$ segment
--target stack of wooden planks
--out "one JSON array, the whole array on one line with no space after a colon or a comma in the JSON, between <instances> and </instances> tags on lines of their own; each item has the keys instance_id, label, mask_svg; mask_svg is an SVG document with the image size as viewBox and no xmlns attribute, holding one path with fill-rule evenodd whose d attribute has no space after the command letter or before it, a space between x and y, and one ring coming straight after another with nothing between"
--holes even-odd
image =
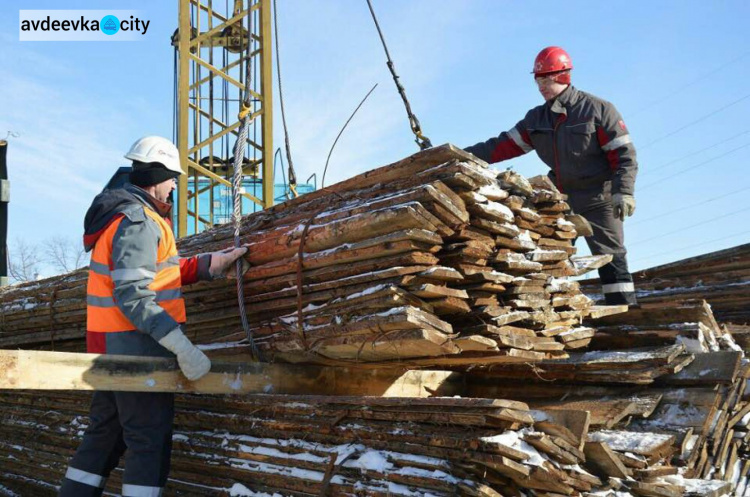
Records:
<instances>
[{"instance_id":1,"label":"stack of wooden planks","mask_svg":"<svg viewBox=\"0 0 750 497\"><path fill-rule=\"evenodd\" d=\"M663 345L683 344L688 352L696 354L722 350L742 350L736 344L733 336L726 327L718 323L710 305L704 300L680 300L640 304L638 307L629 309L628 314L606 316L595 322L587 323L597 328L597 333L592 342L592 348L601 349L611 349L627 347L645 347Z\"/></svg>"},{"instance_id":2,"label":"stack of wooden planks","mask_svg":"<svg viewBox=\"0 0 750 497\"><path fill-rule=\"evenodd\" d=\"M583 317L623 312L625 308L597 308L570 278L607 263L606 257L574 258L575 227L564 218L569 208L563 197L545 176L528 180L511 171L498 173L462 151L446 144L244 218L241 239L250 249L246 259L253 265L245 276L245 306L255 341L267 359L297 362L397 362L410 365L467 367L568 357L568 351L585 347L594 335L594 328L579 325ZM85 270L0 291L0 347L40 348L71 351L82 350L85 325ZM185 290L189 338L208 347L214 356L247 352L247 337L241 327L233 282L201 283ZM232 228L225 225L179 241L182 256L213 251L232 245Z\"/></svg>"},{"instance_id":3,"label":"stack of wooden planks","mask_svg":"<svg viewBox=\"0 0 750 497\"><path fill-rule=\"evenodd\" d=\"M243 399L181 396L178 400L170 490L176 495L255 495L249 491L286 495L465 495L498 496L501 488L529 488L564 491L587 490L602 483L579 466L585 455L578 449L587 414L530 410L524 403L497 400L452 398L394 399L371 397L258 396ZM87 425L85 397L78 393L61 393L52 398L23 392L16 396L0 395L0 410L5 421L0 428L3 457L0 485L22 495L55 495L54 486L59 484L71 454ZM117 470L108 482L113 493L119 489L121 473ZM570 429L564 425L575 416L578 422Z\"/></svg>"},{"instance_id":4,"label":"stack of wooden planks","mask_svg":"<svg viewBox=\"0 0 750 497\"><path fill-rule=\"evenodd\" d=\"M723 495L732 489L742 496L750 477L750 450L747 425L750 420L750 391L746 382L750 372L743 353L723 327L719 326L705 301L642 306L626 313L603 318L597 324L597 333L587 352L565 360L525 365L499 365L480 375L471 374L475 390L469 393L523 401L538 409L585 410L591 414L590 429L584 449L589 469L599 476L639 481L637 486L629 488L633 495L684 495L677 487L682 478L716 479L725 482L721 492L702 487L698 495Z\"/></svg>"},{"instance_id":5,"label":"stack of wooden planks","mask_svg":"<svg viewBox=\"0 0 750 497\"><path fill-rule=\"evenodd\" d=\"M608 488L619 491L619 495L683 495L682 488L729 488L726 482L683 479L671 482L662 477L677 473L648 467L670 455L674 436L651 436L607 430L589 431L591 415L583 410L533 409L524 403L500 400L442 397L424 399L260 395L247 398L222 398L182 395L178 399L169 495L294 496L321 495L422 496L515 496L604 495ZM70 456L87 426L86 396L80 393L58 393L52 398L31 391L0 395L2 470L0 474L0 495L53 495L63 476ZM108 491L116 493L121 485L121 470L117 468L108 481Z\"/></svg>"},{"instance_id":6,"label":"stack of wooden planks","mask_svg":"<svg viewBox=\"0 0 750 497\"><path fill-rule=\"evenodd\" d=\"M451 145L432 149L243 219L242 241L251 246L244 286L251 327L267 359L345 366L358 373L318 376L309 365L292 365L298 385L316 385L300 395L214 396L179 394L169 495L289 496L334 495L587 497L744 495L750 488L750 369L731 333L739 328L720 325L704 300L664 299L635 308L595 306L571 277L607 263L606 257L574 258L575 227L566 219L566 199L544 178L526 179L510 171L497 173ZM87 424L88 393L20 391L0 394L0 495L53 495ZM86 270L0 291L0 348L82 351L84 347ZM185 289L190 337L216 357L243 361L248 344L239 323L234 282L215 281ZM183 256L230 246L232 231L225 225L178 242ZM121 470L111 477L109 490L117 493ZM385 398L395 392L420 398ZM392 389L385 378L401 376Z\"/></svg>"},{"instance_id":7,"label":"stack of wooden planks","mask_svg":"<svg viewBox=\"0 0 750 497\"><path fill-rule=\"evenodd\" d=\"M750 324L750 244L743 244L735 247L685 259L633 273L638 299L642 303L660 303L678 300L705 299L711 305L717 320L723 323ZM588 279L580 282L586 293L593 296L600 292L598 280Z\"/></svg>"}]
</instances>

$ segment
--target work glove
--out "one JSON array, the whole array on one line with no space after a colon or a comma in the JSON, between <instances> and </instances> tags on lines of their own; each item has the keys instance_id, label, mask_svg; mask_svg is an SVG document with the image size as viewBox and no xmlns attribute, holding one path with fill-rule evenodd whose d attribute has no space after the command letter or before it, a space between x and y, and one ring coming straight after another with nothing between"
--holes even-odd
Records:
<instances>
[{"instance_id":1,"label":"work glove","mask_svg":"<svg viewBox=\"0 0 750 497\"><path fill-rule=\"evenodd\" d=\"M207 374L211 367L210 359L189 340L184 334L180 327L177 327L157 342L176 355L179 367L186 378L191 381L195 381Z\"/></svg>"},{"instance_id":2,"label":"work glove","mask_svg":"<svg viewBox=\"0 0 750 497\"><path fill-rule=\"evenodd\" d=\"M209 273L212 279L225 278L236 278L236 266L235 262L248 252L248 247L245 246L237 248L230 248L220 251L211 253L211 261L209 267ZM241 258L242 266L242 275L250 268L250 264L245 260Z\"/></svg>"},{"instance_id":3,"label":"work glove","mask_svg":"<svg viewBox=\"0 0 750 497\"><path fill-rule=\"evenodd\" d=\"M612 200L614 216L624 222L625 217L629 217L633 215L636 203L635 199L632 195L617 193L613 195Z\"/></svg>"}]
</instances>

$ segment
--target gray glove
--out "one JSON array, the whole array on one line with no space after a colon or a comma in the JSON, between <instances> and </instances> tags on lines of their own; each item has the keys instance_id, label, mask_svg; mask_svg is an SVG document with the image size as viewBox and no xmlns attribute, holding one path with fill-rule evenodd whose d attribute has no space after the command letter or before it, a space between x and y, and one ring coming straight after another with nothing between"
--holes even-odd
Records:
<instances>
[{"instance_id":1,"label":"gray glove","mask_svg":"<svg viewBox=\"0 0 750 497\"><path fill-rule=\"evenodd\" d=\"M176 355L179 367L188 380L193 381L197 380L207 374L211 367L210 359L191 342L178 326L157 342Z\"/></svg>"},{"instance_id":2,"label":"gray glove","mask_svg":"<svg viewBox=\"0 0 750 497\"><path fill-rule=\"evenodd\" d=\"M245 246L237 248L230 248L220 251L211 253L211 260L209 268L210 275L213 279L224 278L236 278L236 266L235 262L247 253L248 247ZM250 268L250 264L246 260L242 259L242 275Z\"/></svg>"},{"instance_id":3,"label":"gray glove","mask_svg":"<svg viewBox=\"0 0 750 497\"><path fill-rule=\"evenodd\" d=\"M635 210L636 203L635 198L631 195L618 193L613 195L612 199L614 214L614 216L622 221L627 217L632 216Z\"/></svg>"}]
</instances>

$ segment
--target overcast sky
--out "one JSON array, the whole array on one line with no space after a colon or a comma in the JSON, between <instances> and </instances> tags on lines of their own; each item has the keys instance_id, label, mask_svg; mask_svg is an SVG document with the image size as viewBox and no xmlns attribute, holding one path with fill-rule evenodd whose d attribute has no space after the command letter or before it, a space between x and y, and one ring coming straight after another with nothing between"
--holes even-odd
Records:
<instances>
[{"instance_id":1,"label":"overcast sky","mask_svg":"<svg viewBox=\"0 0 750 497\"><path fill-rule=\"evenodd\" d=\"M636 186L637 212L625 225L632 271L750 241L748 154L750 150L750 77L749 2L744 1L520 2L493 0L373 0L374 6L413 108L432 142L467 146L512 127L532 107L542 103L530 72L536 52L548 45L561 45L572 55L574 85L616 104L633 136L641 169ZM172 137L173 50L169 40L177 25L177 1L58 1L10 0L0 4L0 134L15 131L21 135L10 139L9 170L12 188L9 237L34 243L53 235L81 236L84 211L118 166L128 164L121 156L136 138L149 133ZM284 94L294 159L300 182L316 172L320 179L328 149L348 116L373 83L380 84L342 136L332 159L326 183L338 181L416 152L402 105L394 87L365 0L278 0ZM152 22L140 42L19 42L19 9L64 8L76 9L135 9ZM512 167L527 176L545 173L547 168L533 153L494 167ZM277 111L275 144L282 145L281 120Z\"/></svg>"}]
</instances>

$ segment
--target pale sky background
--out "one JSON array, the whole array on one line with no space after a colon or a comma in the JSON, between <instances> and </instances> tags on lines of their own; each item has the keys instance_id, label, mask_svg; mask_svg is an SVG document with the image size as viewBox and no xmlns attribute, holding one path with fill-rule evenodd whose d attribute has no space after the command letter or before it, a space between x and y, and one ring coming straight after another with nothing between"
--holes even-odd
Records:
<instances>
[{"instance_id":1,"label":"pale sky background","mask_svg":"<svg viewBox=\"0 0 750 497\"><path fill-rule=\"evenodd\" d=\"M637 211L625 224L631 271L750 241L748 154L750 150L750 30L750 2L743 0L712 2L687 0L630 2L458 0L373 0L398 71L425 132L435 144L450 142L463 147L512 127L530 108L542 102L530 73L534 57L546 45L561 45L572 55L574 86L613 102L622 113L636 145L641 168L636 187ZM118 167L128 163L121 157L135 139L148 133L172 137L173 50L169 39L177 25L177 0L60 1L8 0L0 4L0 136L11 130L21 135L11 139L8 156L11 191L9 240L22 239L33 244L51 236L80 237L85 209ZM317 172L319 179L330 145L350 113L374 83L380 84L342 136L332 159L326 183L336 182L416 152L402 105L392 81L365 0L278 0L284 94L294 159L300 182ZM152 22L141 42L18 42L19 9L135 9ZM527 177L547 172L547 168L533 153L494 167L512 166ZM281 118L277 111L275 146L282 145Z\"/></svg>"}]
</instances>

